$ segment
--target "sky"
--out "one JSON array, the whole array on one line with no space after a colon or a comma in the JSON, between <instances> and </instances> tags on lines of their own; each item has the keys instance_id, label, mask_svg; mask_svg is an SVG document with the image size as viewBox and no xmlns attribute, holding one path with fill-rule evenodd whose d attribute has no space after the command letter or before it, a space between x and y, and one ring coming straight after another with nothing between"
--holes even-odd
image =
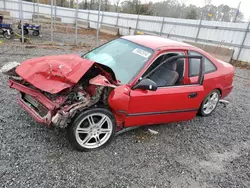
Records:
<instances>
[{"instance_id":1,"label":"sky","mask_svg":"<svg viewBox=\"0 0 250 188\"><path fill-rule=\"evenodd\" d=\"M240 1L241 3L240 10L244 15L244 20L246 21L250 21L250 0L211 0L211 4L218 6L219 5L224 4L229 6L233 8L237 8ZM205 2L207 2L210 0L178 0L180 3L183 2L187 5L191 4L195 5L199 7L201 7L205 6ZM141 0L141 2L160 2L165 0ZM112 0L110 1L114 1L116 0ZM125 0L121 0L121 2L123 1Z\"/></svg>"},{"instance_id":2,"label":"sky","mask_svg":"<svg viewBox=\"0 0 250 188\"><path fill-rule=\"evenodd\" d=\"M237 8L239 3L240 2L241 2L240 11L244 14L244 18L246 21L250 20L250 0L211 0L211 4L218 6L218 5L223 4L227 5L231 7ZM204 6L205 4L205 0L182 0L184 1L186 5L191 4L193 4L197 6ZM180 2L182 1L180 0L179 0Z\"/></svg>"}]
</instances>

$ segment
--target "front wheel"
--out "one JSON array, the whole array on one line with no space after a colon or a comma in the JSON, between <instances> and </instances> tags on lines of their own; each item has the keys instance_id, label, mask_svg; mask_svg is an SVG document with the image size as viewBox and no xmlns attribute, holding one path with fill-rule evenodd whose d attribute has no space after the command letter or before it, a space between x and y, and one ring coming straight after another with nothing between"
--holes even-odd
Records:
<instances>
[{"instance_id":1,"label":"front wheel","mask_svg":"<svg viewBox=\"0 0 250 188\"><path fill-rule=\"evenodd\" d=\"M7 30L4 34L4 38L9 39L7 40L12 39L13 35L10 33L7 32Z\"/></svg>"},{"instance_id":2,"label":"front wheel","mask_svg":"<svg viewBox=\"0 0 250 188\"><path fill-rule=\"evenodd\" d=\"M198 115L203 116L209 116L216 108L218 104L220 98L220 94L219 90L216 89L209 93L203 101L198 112Z\"/></svg>"},{"instance_id":3,"label":"front wheel","mask_svg":"<svg viewBox=\"0 0 250 188\"><path fill-rule=\"evenodd\" d=\"M83 112L77 116L74 122L68 127L67 128L68 137L73 147L80 151L87 151L96 150L101 148L108 144L113 138L115 134L116 130L116 123L115 119L113 115L109 110L101 108L94 108Z\"/></svg>"}]
</instances>

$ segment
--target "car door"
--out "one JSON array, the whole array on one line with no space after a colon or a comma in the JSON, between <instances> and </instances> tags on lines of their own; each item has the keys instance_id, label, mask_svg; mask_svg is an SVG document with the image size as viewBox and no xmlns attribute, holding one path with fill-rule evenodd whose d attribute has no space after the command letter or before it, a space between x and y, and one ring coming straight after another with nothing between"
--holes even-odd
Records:
<instances>
[{"instance_id":1,"label":"car door","mask_svg":"<svg viewBox=\"0 0 250 188\"><path fill-rule=\"evenodd\" d=\"M170 59L176 59L185 58L185 60L193 58L199 58L201 62L200 72L198 82L193 84L185 85L186 84L176 86L158 87L156 91L145 90L139 89L131 89L127 115L125 121L125 125L126 127L138 125L158 124L179 121L185 121L194 118L204 97L204 89L202 84L204 77L204 64L202 56L193 56L181 55L169 58ZM187 72L185 70L185 75ZM157 67L160 68L160 65Z\"/></svg>"}]
</instances>

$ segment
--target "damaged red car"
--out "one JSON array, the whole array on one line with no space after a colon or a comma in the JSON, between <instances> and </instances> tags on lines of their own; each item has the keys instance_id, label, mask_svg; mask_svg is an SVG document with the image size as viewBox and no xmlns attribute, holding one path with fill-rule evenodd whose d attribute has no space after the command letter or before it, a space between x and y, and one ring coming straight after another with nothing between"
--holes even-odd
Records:
<instances>
[{"instance_id":1,"label":"damaged red car","mask_svg":"<svg viewBox=\"0 0 250 188\"><path fill-rule=\"evenodd\" d=\"M108 144L118 131L132 126L149 125L190 120L198 114L202 116L208 116L214 111L218 104L219 100L227 96L231 91L233 87L234 67L229 64L217 59L200 49L190 45L155 36L126 36L111 41L81 56L72 55L47 56L30 59L15 65L6 64L2 69L4 73L10 75L9 86L19 91L20 95L18 101L23 108L39 123L49 126L54 126L67 129L69 140L74 147L81 151L86 151L98 149Z\"/></svg>"}]
</instances>

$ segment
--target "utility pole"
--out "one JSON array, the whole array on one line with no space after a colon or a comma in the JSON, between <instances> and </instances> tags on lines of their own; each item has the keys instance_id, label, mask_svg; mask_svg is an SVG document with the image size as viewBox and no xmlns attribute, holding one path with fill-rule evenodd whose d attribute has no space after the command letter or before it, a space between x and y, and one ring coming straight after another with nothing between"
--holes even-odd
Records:
<instances>
[{"instance_id":1,"label":"utility pole","mask_svg":"<svg viewBox=\"0 0 250 188\"><path fill-rule=\"evenodd\" d=\"M19 11L21 23L21 42L24 43L24 35L23 20L23 6L22 8L23 4L22 6L22 0L19 0Z\"/></svg>"},{"instance_id":2,"label":"utility pole","mask_svg":"<svg viewBox=\"0 0 250 188\"><path fill-rule=\"evenodd\" d=\"M54 25L54 21L52 20L54 20L53 15L53 0L51 0L51 43L53 40L53 30L54 26L52 25Z\"/></svg>"},{"instance_id":3,"label":"utility pole","mask_svg":"<svg viewBox=\"0 0 250 188\"><path fill-rule=\"evenodd\" d=\"M97 25L96 40L96 46L99 46L99 39L100 25L100 18L101 4L101 0L99 0L98 16Z\"/></svg>"},{"instance_id":4,"label":"utility pole","mask_svg":"<svg viewBox=\"0 0 250 188\"><path fill-rule=\"evenodd\" d=\"M38 26L40 21L39 18L40 18L39 15L39 2L40 4L39 0L37 0L37 14L38 18L37 16L38 22Z\"/></svg>"},{"instance_id":5,"label":"utility pole","mask_svg":"<svg viewBox=\"0 0 250 188\"><path fill-rule=\"evenodd\" d=\"M78 32L78 0L76 0L76 8L75 21L75 44L77 44Z\"/></svg>"},{"instance_id":6,"label":"utility pole","mask_svg":"<svg viewBox=\"0 0 250 188\"><path fill-rule=\"evenodd\" d=\"M241 0L238 5L238 7L236 11L235 17L233 22L237 22L237 18L240 12Z\"/></svg>"}]
</instances>

